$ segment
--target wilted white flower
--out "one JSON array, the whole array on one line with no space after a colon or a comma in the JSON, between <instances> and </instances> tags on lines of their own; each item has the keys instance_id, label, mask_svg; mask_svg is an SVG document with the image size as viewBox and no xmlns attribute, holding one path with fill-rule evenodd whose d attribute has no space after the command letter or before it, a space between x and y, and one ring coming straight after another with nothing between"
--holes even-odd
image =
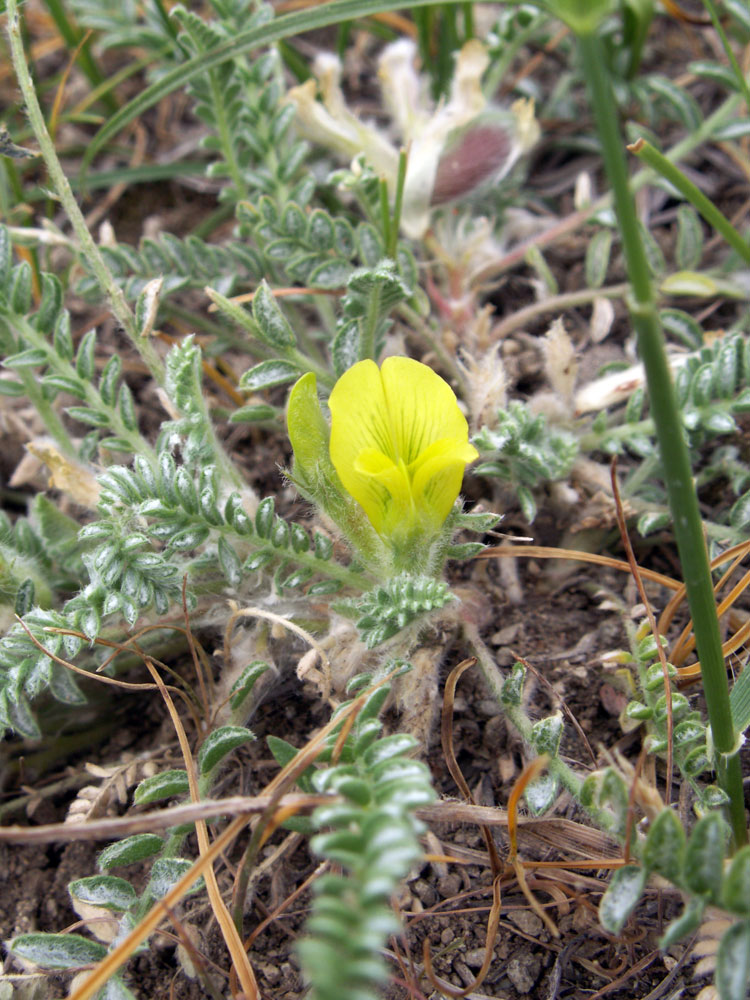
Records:
<instances>
[{"instance_id":1,"label":"wilted white flower","mask_svg":"<svg viewBox=\"0 0 750 1000\"><path fill-rule=\"evenodd\" d=\"M420 238L428 228L432 209L464 197L490 178L498 179L507 174L520 155L532 147L540 134L531 101L517 100L510 111L487 104L481 89L481 78L489 62L485 47L477 39L465 43L458 55L449 99L432 108L427 98L425 84L415 70L416 46L407 39L385 47L379 63L379 78L384 102L400 138L409 155L404 188L401 226L407 237ZM311 79L289 91L288 98L296 107L299 131L307 138L350 160L362 154L369 165L385 179L391 195L395 194L399 156L396 146L373 125L362 121L347 106L340 86L341 66L336 57L328 55L317 59L314 67L317 83ZM315 98L319 86L321 101Z\"/></svg>"}]
</instances>

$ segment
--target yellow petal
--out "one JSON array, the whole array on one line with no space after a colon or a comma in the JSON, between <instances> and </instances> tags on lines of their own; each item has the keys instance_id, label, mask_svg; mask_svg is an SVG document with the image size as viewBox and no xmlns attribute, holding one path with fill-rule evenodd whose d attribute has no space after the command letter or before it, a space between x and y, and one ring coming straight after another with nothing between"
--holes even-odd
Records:
<instances>
[{"instance_id":1,"label":"yellow petal","mask_svg":"<svg viewBox=\"0 0 750 1000\"><path fill-rule=\"evenodd\" d=\"M409 358L391 357L384 361L381 372L384 393L393 431L396 454L409 466L434 443L443 439L468 440L468 423L458 407L455 395L448 384L429 367Z\"/></svg>"},{"instance_id":2,"label":"yellow petal","mask_svg":"<svg viewBox=\"0 0 750 1000\"><path fill-rule=\"evenodd\" d=\"M376 530L380 530L388 495L387 489L375 480L372 475L355 467L360 455L370 450L384 454L394 465L397 457L388 422L387 408L380 373L374 361L366 360L356 364L341 376L334 387L329 400L331 415L330 457L345 489L363 508Z\"/></svg>"},{"instance_id":3,"label":"yellow petal","mask_svg":"<svg viewBox=\"0 0 750 1000\"><path fill-rule=\"evenodd\" d=\"M391 536L410 534L416 523L437 528L446 518L459 492L465 465L477 457L477 452L468 442L468 425L448 384L425 365L407 358L388 358L380 371L372 361L359 362L346 372L335 385L329 401L332 419L329 455L347 492L360 504L378 533Z\"/></svg>"},{"instance_id":4,"label":"yellow petal","mask_svg":"<svg viewBox=\"0 0 750 1000\"><path fill-rule=\"evenodd\" d=\"M441 525L448 515L460 491L465 466L479 457L477 450L465 440L451 439L444 439L435 443L422 454L414 465L412 472L412 491L417 509L436 525Z\"/></svg>"},{"instance_id":5,"label":"yellow petal","mask_svg":"<svg viewBox=\"0 0 750 1000\"><path fill-rule=\"evenodd\" d=\"M368 486L368 498L377 496L377 504L373 504L372 514L365 508L371 523L380 533L388 533L396 523L406 527L412 525L415 519L415 506L408 471L403 461L395 463L388 457L374 449L367 449L360 454L355 462L355 470L370 478L374 482Z\"/></svg>"}]
</instances>

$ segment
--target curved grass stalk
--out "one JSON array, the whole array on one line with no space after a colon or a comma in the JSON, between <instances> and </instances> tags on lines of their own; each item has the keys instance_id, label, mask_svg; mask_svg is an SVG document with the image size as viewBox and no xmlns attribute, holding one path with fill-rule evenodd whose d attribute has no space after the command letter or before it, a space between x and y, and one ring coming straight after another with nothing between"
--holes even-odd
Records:
<instances>
[{"instance_id":1,"label":"curved grass stalk","mask_svg":"<svg viewBox=\"0 0 750 1000\"><path fill-rule=\"evenodd\" d=\"M105 262L87 226L70 184L62 168L44 118L29 71L20 30L17 0L7 0L7 32L13 65L29 119L54 188L73 228L81 250L88 260L102 289L109 299L113 313L158 384L162 385L164 375L162 363L150 339L138 337L134 316L122 292Z\"/></svg>"}]
</instances>

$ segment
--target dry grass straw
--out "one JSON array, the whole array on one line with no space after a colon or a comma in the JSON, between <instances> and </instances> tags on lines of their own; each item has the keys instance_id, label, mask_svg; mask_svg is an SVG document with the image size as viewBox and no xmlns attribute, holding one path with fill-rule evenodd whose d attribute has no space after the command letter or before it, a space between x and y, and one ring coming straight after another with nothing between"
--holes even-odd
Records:
<instances>
[{"instance_id":1,"label":"dry grass straw","mask_svg":"<svg viewBox=\"0 0 750 1000\"><path fill-rule=\"evenodd\" d=\"M219 925L241 985L247 1000L256 1000L259 996L257 982L237 929L222 898L214 870L210 863L206 868L205 878L209 899L215 916ZM188 776L191 801L196 802L200 799L197 769L185 731L170 694L152 663L146 658L145 664L158 687L167 707L179 742ZM201 858L209 854L210 845L205 819L195 821L195 826Z\"/></svg>"}]
</instances>

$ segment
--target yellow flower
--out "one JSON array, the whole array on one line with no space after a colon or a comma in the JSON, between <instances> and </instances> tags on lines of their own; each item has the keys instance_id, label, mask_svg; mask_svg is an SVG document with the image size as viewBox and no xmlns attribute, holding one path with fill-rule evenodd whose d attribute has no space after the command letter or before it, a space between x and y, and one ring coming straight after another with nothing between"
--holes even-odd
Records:
<instances>
[{"instance_id":1,"label":"yellow flower","mask_svg":"<svg viewBox=\"0 0 750 1000\"><path fill-rule=\"evenodd\" d=\"M408 358L394 357L385 360L380 370L370 359L358 363L343 374L334 387L329 400L331 415L330 458L346 491L360 504L376 531L387 538L405 539L419 531L433 532L443 524L458 496L466 464L479 457L475 448L468 443L468 425L448 384L427 366Z\"/></svg>"}]
</instances>

